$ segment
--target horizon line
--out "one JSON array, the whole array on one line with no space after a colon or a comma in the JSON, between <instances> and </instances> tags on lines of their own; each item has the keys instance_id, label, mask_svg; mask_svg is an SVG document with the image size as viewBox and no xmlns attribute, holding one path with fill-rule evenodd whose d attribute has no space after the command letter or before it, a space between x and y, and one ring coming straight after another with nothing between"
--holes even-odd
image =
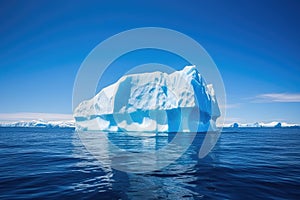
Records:
<instances>
[{"instance_id":1,"label":"horizon line","mask_svg":"<svg viewBox=\"0 0 300 200\"><path fill-rule=\"evenodd\" d=\"M74 114L58 113L54 113L34 112L18 112L14 113L0 113L0 122L9 122L26 121L30 121L34 120L39 121L75 121L73 115ZM242 125L249 124L259 123L263 124L278 123L284 123L289 124L300 125L300 123L296 122L291 122L287 120L273 120L275 119L267 120L262 120L264 121L257 120L253 122L252 120L249 122L242 122L238 120L239 119L233 121L232 118L228 118L227 122L225 118L224 126L233 125L231 124L237 123Z\"/></svg>"}]
</instances>

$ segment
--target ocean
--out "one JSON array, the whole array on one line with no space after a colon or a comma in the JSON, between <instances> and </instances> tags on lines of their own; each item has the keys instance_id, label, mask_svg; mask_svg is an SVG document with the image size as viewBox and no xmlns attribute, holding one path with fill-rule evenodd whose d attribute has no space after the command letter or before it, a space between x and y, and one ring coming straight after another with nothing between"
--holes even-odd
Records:
<instances>
[{"instance_id":1,"label":"ocean","mask_svg":"<svg viewBox=\"0 0 300 200\"><path fill-rule=\"evenodd\" d=\"M74 130L69 128L0 128L0 199L144 199L270 199L300 199L300 128L225 128L213 150L204 158L199 159L197 152L205 134L199 133L192 144L183 155L174 162L160 170L144 173L131 173L117 170L106 165L102 165L85 147ZM108 135L112 142L122 148L126 147L134 137L121 137L114 133L102 133ZM162 139L170 136L152 136L147 142L169 141ZM140 145L131 145L130 151L139 151ZM162 148L157 144L154 148ZM134 166L140 164L133 161ZM162 146L166 144L162 142Z\"/></svg>"}]
</instances>

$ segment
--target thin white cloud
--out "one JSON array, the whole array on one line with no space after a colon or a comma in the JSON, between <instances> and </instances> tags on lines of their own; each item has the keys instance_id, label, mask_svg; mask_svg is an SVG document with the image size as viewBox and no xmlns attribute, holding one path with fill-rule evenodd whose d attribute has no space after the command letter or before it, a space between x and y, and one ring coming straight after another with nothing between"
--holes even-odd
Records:
<instances>
[{"instance_id":1,"label":"thin white cloud","mask_svg":"<svg viewBox=\"0 0 300 200\"><path fill-rule=\"evenodd\" d=\"M73 119L72 114L68 114L50 113L0 113L0 121L15 121L26 120L24 121L33 120L44 120L48 121L63 120L71 120Z\"/></svg>"},{"instance_id":2,"label":"thin white cloud","mask_svg":"<svg viewBox=\"0 0 300 200\"><path fill-rule=\"evenodd\" d=\"M298 93L267 93L265 94L261 94L255 97L253 102L258 103L278 102L284 102L289 103L293 102L300 103L300 94Z\"/></svg>"},{"instance_id":3,"label":"thin white cloud","mask_svg":"<svg viewBox=\"0 0 300 200\"><path fill-rule=\"evenodd\" d=\"M240 103L235 103L233 104L219 105L220 108L230 109L235 108L240 108L242 104Z\"/></svg>"}]
</instances>

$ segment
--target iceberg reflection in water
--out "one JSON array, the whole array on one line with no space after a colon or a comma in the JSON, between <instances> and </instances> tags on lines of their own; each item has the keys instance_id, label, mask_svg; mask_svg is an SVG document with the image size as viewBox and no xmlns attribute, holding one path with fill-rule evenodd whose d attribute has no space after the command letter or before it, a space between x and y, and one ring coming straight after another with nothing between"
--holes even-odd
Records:
<instances>
[{"instance_id":1,"label":"iceberg reflection in water","mask_svg":"<svg viewBox=\"0 0 300 200\"><path fill-rule=\"evenodd\" d=\"M85 147L100 163L105 169L111 169L111 168L126 172L141 173L159 170L178 160L190 146L195 150L193 157L197 161L199 152L199 158L206 156L213 147L219 136L219 132L197 133L152 133L130 132L108 132L91 131L87 132L78 132L77 134Z\"/></svg>"},{"instance_id":2,"label":"iceberg reflection in water","mask_svg":"<svg viewBox=\"0 0 300 200\"><path fill-rule=\"evenodd\" d=\"M203 159L199 159L198 154L201 146L204 140L213 141L219 136L217 132L199 133L159 133L155 134L147 133L125 132L104 132L92 131L90 132L77 132L77 134L87 150L95 159L92 164L97 168L106 173L106 181L113 191L119 191L121 196L131 199L154 199L161 198L165 199L198 198L202 198L203 195L196 192L192 189L188 189L190 186L197 187L193 184L187 184L187 187L184 186L185 182L192 182L197 181L197 167L200 163L205 174L205 165L211 165L211 161L215 157L213 152Z\"/></svg>"}]
</instances>

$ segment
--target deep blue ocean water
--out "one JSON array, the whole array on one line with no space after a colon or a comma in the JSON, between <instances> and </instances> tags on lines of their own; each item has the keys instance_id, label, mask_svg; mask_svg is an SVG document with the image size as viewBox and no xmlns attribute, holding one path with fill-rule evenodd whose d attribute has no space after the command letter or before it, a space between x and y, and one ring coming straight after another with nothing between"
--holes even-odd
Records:
<instances>
[{"instance_id":1,"label":"deep blue ocean water","mask_svg":"<svg viewBox=\"0 0 300 200\"><path fill-rule=\"evenodd\" d=\"M163 169L143 174L136 174L128 173L101 166L97 160L87 151L79 139L78 134L71 129L23 128L0 128L0 199L7 199L150 199L300 199L300 128L254 128L224 129L214 149L204 159L198 159L197 152L204 136L203 132L198 134L193 144L181 158ZM127 146L128 138L114 140L121 146ZM109 137L117 137L116 133Z\"/></svg>"}]
</instances>

